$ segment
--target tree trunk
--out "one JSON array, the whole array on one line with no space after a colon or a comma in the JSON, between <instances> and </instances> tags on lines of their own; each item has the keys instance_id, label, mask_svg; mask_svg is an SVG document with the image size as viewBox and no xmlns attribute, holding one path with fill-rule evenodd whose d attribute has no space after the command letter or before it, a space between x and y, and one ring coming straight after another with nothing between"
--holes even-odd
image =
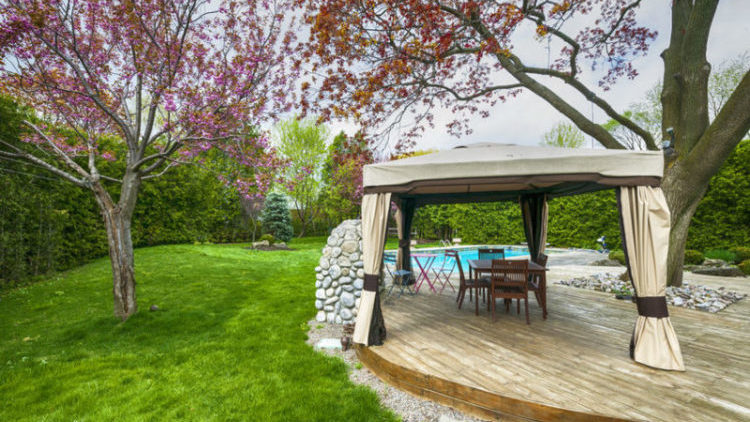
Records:
<instances>
[{"instance_id":1,"label":"tree trunk","mask_svg":"<svg viewBox=\"0 0 750 422\"><path fill-rule=\"evenodd\" d=\"M107 234L109 254L112 268L113 282L114 316L124 321L137 311L136 295L135 291L134 258L131 232L132 206L135 202L135 198L129 197L137 195L139 180L131 179L128 184L126 176L121 195L121 204L115 204L106 190L97 182L91 187L102 212ZM125 206L121 206L124 202Z\"/></svg>"},{"instance_id":2,"label":"tree trunk","mask_svg":"<svg viewBox=\"0 0 750 422\"><path fill-rule=\"evenodd\" d=\"M708 187L710 179L697 181L696 178L685 174L679 162L666 171L662 186L670 210L671 220L670 241L667 266L667 285L682 286L682 281L684 256L689 226L696 210Z\"/></svg>"}]
</instances>

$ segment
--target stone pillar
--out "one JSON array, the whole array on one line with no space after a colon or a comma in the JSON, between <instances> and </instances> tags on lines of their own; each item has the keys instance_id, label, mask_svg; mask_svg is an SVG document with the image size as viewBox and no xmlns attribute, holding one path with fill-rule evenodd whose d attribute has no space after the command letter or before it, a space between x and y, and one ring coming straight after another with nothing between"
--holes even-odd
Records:
<instances>
[{"instance_id":1,"label":"stone pillar","mask_svg":"<svg viewBox=\"0 0 750 422\"><path fill-rule=\"evenodd\" d=\"M354 323L356 316L364 280L364 273L362 257L362 249L361 220L346 220L333 230L327 241L326 245L323 249L319 264L315 269L316 273L316 296L315 305L318 310L316 321L341 324L342 323Z\"/></svg>"}]
</instances>

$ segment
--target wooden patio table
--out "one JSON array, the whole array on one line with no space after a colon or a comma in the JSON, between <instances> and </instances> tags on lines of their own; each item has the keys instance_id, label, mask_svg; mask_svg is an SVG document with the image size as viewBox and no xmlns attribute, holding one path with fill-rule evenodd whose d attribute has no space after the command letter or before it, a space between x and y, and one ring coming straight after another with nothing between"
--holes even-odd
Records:
<instances>
[{"instance_id":1,"label":"wooden patio table","mask_svg":"<svg viewBox=\"0 0 750 422\"><path fill-rule=\"evenodd\" d=\"M529 275L533 276L540 275L539 295L541 299L541 304L543 311L543 317L545 320L547 316L546 305L546 272L548 268L529 260L528 269ZM492 266L492 259L469 259L468 263L470 270L470 278L478 279L481 274L486 273L491 274Z\"/></svg>"}]
</instances>

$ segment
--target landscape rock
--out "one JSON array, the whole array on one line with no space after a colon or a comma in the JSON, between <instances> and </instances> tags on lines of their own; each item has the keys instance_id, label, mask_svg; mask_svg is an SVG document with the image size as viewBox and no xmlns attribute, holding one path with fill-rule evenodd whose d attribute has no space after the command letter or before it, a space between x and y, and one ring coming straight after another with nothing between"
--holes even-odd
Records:
<instances>
[{"instance_id":1,"label":"landscape rock","mask_svg":"<svg viewBox=\"0 0 750 422\"><path fill-rule=\"evenodd\" d=\"M355 298L353 294L349 292L343 292L341 295L341 301L343 306L350 307L354 306L355 302Z\"/></svg>"},{"instance_id":2,"label":"landscape rock","mask_svg":"<svg viewBox=\"0 0 750 422\"><path fill-rule=\"evenodd\" d=\"M730 266L706 266L695 268L691 271L694 273L699 274L719 276L728 277L745 277L745 274L736 266Z\"/></svg>"},{"instance_id":3,"label":"landscape rock","mask_svg":"<svg viewBox=\"0 0 750 422\"><path fill-rule=\"evenodd\" d=\"M352 311L346 308L345 308L341 310L340 313L341 318L345 321L351 320L353 316L353 315Z\"/></svg>"},{"instance_id":4,"label":"landscape rock","mask_svg":"<svg viewBox=\"0 0 750 422\"><path fill-rule=\"evenodd\" d=\"M589 264L589 265L594 266L621 266L623 265L619 263L619 261L611 259L604 259L596 261L595 261Z\"/></svg>"},{"instance_id":5,"label":"landscape rock","mask_svg":"<svg viewBox=\"0 0 750 422\"><path fill-rule=\"evenodd\" d=\"M270 246L270 244L268 240L261 240L263 241L254 242L252 243L252 247L255 248L262 247L266 247Z\"/></svg>"},{"instance_id":6,"label":"landscape rock","mask_svg":"<svg viewBox=\"0 0 750 422\"><path fill-rule=\"evenodd\" d=\"M714 259L706 258L702 264L702 266L713 267L724 267L728 265L729 264L725 261L720 259Z\"/></svg>"},{"instance_id":7,"label":"landscape rock","mask_svg":"<svg viewBox=\"0 0 750 422\"><path fill-rule=\"evenodd\" d=\"M685 281L681 287L667 286L666 291L666 300L669 305L716 313L747 296L738 292L728 290L723 287L716 289L701 285L690 284ZM623 293L633 295L631 282L620 280L617 274L611 273L599 273L588 277L579 277L568 280L563 280L555 283L567 286L620 294Z\"/></svg>"},{"instance_id":8,"label":"landscape rock","mask_svg":"<svg viewBox=\"0 0 750 422\"><path fill-rule=\"evenodd\" d=\"M316 321L334 323L353 323L357 314L358 299L361 295L364 275L361 244L361 222L357 220L346 220L333 230L327 240L326 244L322 249L319 264L315 269L316 297L316 309L323 309L316 316Z\"/></svg>"},{"instance_id":9,"label":"landscape rock","mask_svg":"<svg viewBox=\"0 0 750 422\"><path fill-rule=\"evenodd\" d=\"M344 241L341 246L341 250L349 254L356 252L357 250L358 243L354 241Z\"/></svg>"}]
</instances>

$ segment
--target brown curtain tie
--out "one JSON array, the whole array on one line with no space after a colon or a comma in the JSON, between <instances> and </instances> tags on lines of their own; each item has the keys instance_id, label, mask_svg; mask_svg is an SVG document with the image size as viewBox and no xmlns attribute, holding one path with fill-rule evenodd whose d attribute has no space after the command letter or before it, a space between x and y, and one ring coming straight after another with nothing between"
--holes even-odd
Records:
<instances>
[{"instance_id":1,"label":"brown curtain tie","mask_svg":"<svg viewBox=\"0 0 750 422\"><path fill-rule=\"evenodd\" d=\"M406 248L410 246L410 240L408 239L400 239L398 244L399 246L399 248Z\"/></svg>"},{"instance_id":2,"label":"brown curtain tie","mask_svg":"<svg viewBox=\"0 0 750 422\"><path fill-rule=\"evenodd\" d=\"M669 316L666 299L665 295L655 297L636 297L636 303L639 316L659 318L665 318Z\"/></svg>"},{"instance_id":3,"label":"brown curtain tie","mask_svg":"<svg viewBox=\"0 0 750 422\"><path fill-rule=\"evenodd\" d=\"M379 276L377 275L365 274L364 278L363 289L363 290L368 291L376 292L378 289L379 280Z\"/></svg>"}]
</instances>

